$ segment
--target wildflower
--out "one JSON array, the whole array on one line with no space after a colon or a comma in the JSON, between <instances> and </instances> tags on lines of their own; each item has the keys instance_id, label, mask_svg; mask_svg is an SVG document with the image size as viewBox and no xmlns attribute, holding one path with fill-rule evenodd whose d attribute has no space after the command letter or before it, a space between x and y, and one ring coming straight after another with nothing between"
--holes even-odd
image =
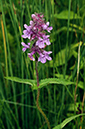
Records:
<instances>
[{"instance_id":1,"label":"wildflower","mask_svg":"<svg viewBox=\"0 0 85 129\"><path fill-rule=\"evenodd\" d=\"M42 25L44 31L45 30L47 30L50 34L50 31L54 28L50 27L47 26L49 26L49 22L47 22L47 23Z\"/></svg>"},{"instance_id":2,"label":"wildflower","mask_svg":"<svg viewBox=\"0 0 85 129\"><path fill-rule=\"evenodd\" d=\"M27 46L24 42L20 43L22 44L24 48L21 50L24 52L27 50L25 49L29 49L28 57L32 60L35 61L34 55L37 53L38 59L38 61L42 62L40 63L45 63L47 58L47 60L52 60L52 58L48 55L52 53L53 52L49 51L48 52L44 50L45 46L49 45L51 44L49 40L49 38L50 36L45 34L47 33L48 31L50 34L50 31L54 28L50 27L49 26L49 22L46 23L44 17L44 15L42 14L34 13L36 14L32 14L32 16L31 16L33 20L30 21L30 25L29 26L25 24L24 25L25 30L23 31L23 35L21 36L25 39L27 38L31 41L29 42L34 41L33 45L29 45L32 43L28 43L28 44ZM45 31L47 30L47 32ZM30 47L31 46L33 47Z\"/></svg>"},{"instance_id":3,"label":"wildflower","mask_svg":"<svg viewBox=\"0 0 85 129\"><path fill-rule=\"evenodd\" d=\"M51 44L48 38L50 36L48 35L43 35L43 38L39 37L38 42L37 40L36 45L40 48L44 48L45 46L45 42L46 44L46 45L50 45Z\"/></svg>"},{"instance_id":4,"label":"wildflower","mask_svg":"<svg viewBox=\"0 0 85 129\"><path fill-rule=\"evenodd\" d=\"M42 63L46 63L46 58L48 60L52 60L52 59L50 56L49 58L49 54L53 53L51 51L47 52L48 51L42 51L44 52L40 53L40 58L39 56L38 61L40 61Z\"/></svg>"}]
</instances>

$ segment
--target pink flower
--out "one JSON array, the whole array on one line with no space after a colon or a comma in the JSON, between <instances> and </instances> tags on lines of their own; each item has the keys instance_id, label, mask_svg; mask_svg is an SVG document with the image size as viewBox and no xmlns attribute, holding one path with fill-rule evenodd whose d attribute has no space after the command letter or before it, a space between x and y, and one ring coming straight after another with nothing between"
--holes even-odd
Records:
<instances>
[{"instance_id":1,"label":"pink flower","mask_svg":"<svg viewBox=\"0 0 85 129\"><path fill-rule=\"evenodd\" d=\"M47 27L49 26L49 22L47 22L47 23L42 25L44 31L45 30L47 30L50 34L50 31L54 28L52 27Z\"/></svg>"},{"instance_id":2,"label":"pink flower","mask_svg":"<svg viewBox=\"0 0 85 129\"><path fill-rule=\"evenodd\" d=\"M46 61L46 60L50 60L53 58L49 57L49 54L53 53L51 51L47 52L44 50L42 49L44 49L46 45L50 45L51 44L49 40L49 37L51 36L47 35L46 34L46 29L50 34L50 31L54 28L50 27L49 26L49 22L46 23L44 17L44 15L42 14L34 13L36 14L32 14L32 16L31 16L33 20L30 21L30 25L29 26L25 24L24 25L25 31L24 29L22 37L25 39L27 38L31 41L32 41L32 43L33 45L29 45L32 44L30 43L29 42L27 46L24 42L20 43L22 44L24 48L21 50L24 52L27 50L25 49L29 49L30 54L29 52L28 54L29 58L34 61L35 60L34 56L36 52L38 57L38 61L39 61L43 63L47 62ZM33 43L33 40L35 42ZM30 47L31 46L33 47Z\"/></svg>"},{"instance_id":3,"label":"pink flower","mask_svg":"<svg viewBox=\"0 0 85 129\"><path fill-rule=\"evenodd\" d=\"M49 52L45 51L42 51L44 52L40 53L40 58L39 56L38 61L40 61L42 63L46 63L46 58L48 60L52 60L52 58L48 55L52 53L52 51L47 51Z\"/></svg>"}]
</instances>

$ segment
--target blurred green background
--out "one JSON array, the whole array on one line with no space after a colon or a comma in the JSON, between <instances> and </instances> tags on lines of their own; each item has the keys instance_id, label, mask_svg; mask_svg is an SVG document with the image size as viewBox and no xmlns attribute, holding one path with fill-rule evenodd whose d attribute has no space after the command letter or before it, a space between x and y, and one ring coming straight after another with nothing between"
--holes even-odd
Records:
<instances>
[{"instance_id":1,"label":"blurred green background","mask_svg":"<svg viewBox=\"0 0 85 129\"><path fill-rule=\"evenodd\" d=\"M62 84L49 84L41 88L39 102L40 106L45 113L49 120L51 128L56 127L55 129L63 128L68 129L85 129L85 116L80 117L70 122L64 127L57 127L62 121L71 116L85 112L85 53L85 0L0 0L0 129L47 129L47 125L42 115L38 111L36 106L36 102L37 90L33 90L29 84L23 84L8 80L4 78L8 76L13 77L18 77L22 79L36 79L35 66L35 62L31 61L27 56L27 54L22 52L22 48L21 43L23 40L21 36L23 32L23 25L26 23L28 26L31 19L31 14L38 13L43 13L47 22L48 20L53 29L50 35L50 39L51 45L45 49L52 51L52 61L48 61L44 64L39 63L38 66L39 75L39 79L52 78L56 78L63 82L70 81L74 83L70 85ZM29 42L26 39L25 42ZM76 97L76 102L75 100Z\"/></svg>"}]
</instances>

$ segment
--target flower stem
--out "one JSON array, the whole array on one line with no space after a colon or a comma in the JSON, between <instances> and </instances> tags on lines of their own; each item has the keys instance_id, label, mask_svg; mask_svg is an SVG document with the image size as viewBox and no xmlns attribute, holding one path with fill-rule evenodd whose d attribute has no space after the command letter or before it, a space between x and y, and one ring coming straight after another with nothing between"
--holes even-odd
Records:
<instances>
[{"instance_id":1,"label":"flower stem","mask_svg":"<svg viewBox=\"0 0 85 129\"><path fill-rule=\"evenodd\" d=\"M42 110L39 105L39 100L40 92L40 88L38 88L37 97L36 104L38 109L43 116L47 124L48 128L49 129L51 129L50 124L48 120L48 119L45 114ZM36 65L36 71L37 83L37 88L39 86L39 82L38 69L37 70L38 65L38 61L35 61Z\"/></svg>"}]
</instances>

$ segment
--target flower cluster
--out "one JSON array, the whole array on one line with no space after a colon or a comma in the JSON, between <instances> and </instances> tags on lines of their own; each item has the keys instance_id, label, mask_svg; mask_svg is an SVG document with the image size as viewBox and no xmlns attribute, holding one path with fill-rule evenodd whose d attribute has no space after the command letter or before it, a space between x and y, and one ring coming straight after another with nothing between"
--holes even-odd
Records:
<instances>
[{"instance_id":1,"label":"flower cluster","mask_svg":"<svg viewBox=\"0 0 85 129\"><path fill-rule=\"evenodd\" d=\"M25 30L23 31L23 35L21 36L25 39L27 38L31 41L29 42L34 41L34 42L31 46L31 43L26 44L23 42L21 43L23 47L22 51L25 52L27 48L28 49L29 49L28 57L32 60L35 61L34 55L36 54L38 58L38 61L42 62L40 63L45 63L47 58L47 60L49 60L53 59L48 55L52 53L53 52L49 51L48 52L43 49L46 47L46 46L51 44L49 40L49 35L46 35L46 31L50 33L50 31L54 28L50 27L49 26L49 22L46 23L44 17L44 15L42 14L34 13L36 14L32 14L32 16L31 16L33 20L30 21L30 25L29 26L25 24L24 25Z\"/></svg>"}]
</instances>

